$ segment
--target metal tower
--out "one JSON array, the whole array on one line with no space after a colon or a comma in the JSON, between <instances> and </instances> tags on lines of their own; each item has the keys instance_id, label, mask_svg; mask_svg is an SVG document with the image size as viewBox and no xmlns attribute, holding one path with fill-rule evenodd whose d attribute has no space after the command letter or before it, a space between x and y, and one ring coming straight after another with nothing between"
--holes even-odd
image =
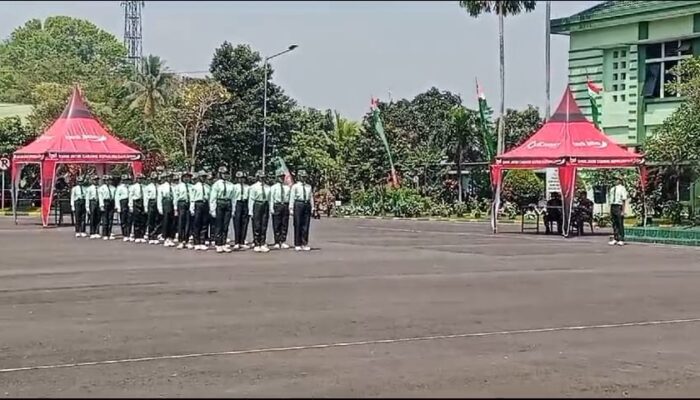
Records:
<instances>
[{"instance_id":1,"label":"metal tower","mask_svg":"<svg viewBox=\"0 0 700 400\"><path fill-rule=\"evenodd\" d=\"M145 4L145 1L131 1L122 1L121 4L125 11L124 18L124 43L127 49L127 60L137 69L141 69L142 49L142 28L141 11Z\"/></svg>"}]
</instances>

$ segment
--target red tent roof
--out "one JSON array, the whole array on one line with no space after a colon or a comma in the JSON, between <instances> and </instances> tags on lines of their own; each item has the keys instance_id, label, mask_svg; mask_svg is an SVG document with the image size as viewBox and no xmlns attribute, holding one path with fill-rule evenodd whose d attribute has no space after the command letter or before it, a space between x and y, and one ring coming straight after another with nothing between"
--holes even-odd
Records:
<instances>
[{"instance_id":1,"label":"red tent roof","mask_svg":"<svg viewBox=\"0 0 700 400\"><path fill-rule=\"evenodd\" d=\"M582 167L627 166L639 165L642 161L642 156L628 151L618 145L587 120L577 105L568 86L559 105L548 122L522 144L516 148L497 157L495 162L500 165L525 168L529 166L536 167L571 165Z\"/></svg>"},{"instance_id":2,"label":"red tent roof","mask_svg":"<svg viewBox=\"0 0 700 400\"><path fill-rule=\"evenodd\" d=\"M79 89L75 87L70 99L62 114L44 134L28 145L16 151L13 156L16 161L34 161L46 159L69 162L126 162L139 160L143 157L140 152L124 144L107 132L99 122L86 107Z\"/></svg>"}]
</instances>

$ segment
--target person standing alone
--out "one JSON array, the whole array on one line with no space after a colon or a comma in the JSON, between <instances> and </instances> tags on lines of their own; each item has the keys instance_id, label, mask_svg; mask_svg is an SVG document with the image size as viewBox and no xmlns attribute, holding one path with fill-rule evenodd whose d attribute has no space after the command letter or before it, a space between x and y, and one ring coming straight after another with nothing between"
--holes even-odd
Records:
<instances>
[{"instance_id":1,"label":"person standing alone","mask_svg":"<svg viewBox=\"0 0 700 400\"><path fill-rule=\"evenodd\" d=\"M286 242L289 220L289 207L290 187L286 185L284 181L285 175L285 170L279 169L277 173L278 178L278 182L273 185L270 190L270 212L272 215L272 220L275 244L274 249L287 249L290 247Z\"/></svg>"},{"instance_id":2,"label":"person standing alone","mask_svg":"<svg viewBox=\"0 0 700 400\"><path fill-rule=\"evenodd\" d=\"M612 221L613 235L613 239L608 243L611 245L625 246L624 237L625 237L624 226L625 204L628 198L628 193L621 178L618 178L615 186L611 189L610 196L610 213Z\"/></svg>"},{"instance_id":3,"label":"person standing alone","mask_svg":"<svg viewBox=\"0 0 700 400\"><path fill-rule=\"evenodd\" d=\"M299 170L297 176L298 181L290 188L289 209L294 219L294 239L296 251L310 251L311 249L308 245L309 232L311 215L314 210L313 194L311 186L305 183L307 175L305 170Z\"/></svg>"},{"instance_id":4,"label":"person standing alone","mask_svg":"<svg viewBox=\"0 0 700 400\"><path fill-rule=\"evenodd\" d=\"M115 238L112 232L115 204L115 196L116 190L112 176L108 175L104 175L102 178L103 184L99 187L98 196L100 211L102 214L102 236L103 240L114 240Z\"/></svg>"},{"instance_id":5,"label":"person standing alone","mask_svg":"<svg viewBox=\"0 0 700 400\"><path fill-rule=\"evenodd\" d=\"M127 174L121 176L121 181L116 189L115 200L115 205L117 213L119 214L120 226L124 242L132 240L131 235L131 227L132 223L131 218L131 214L129 208L129 187L131 184L131 177Z\"/></svg>"},{"instance_id":6,"label":"person standing alone","mask_svg":"<svg viewBox=\"0 0 700 400\"><path fill-rule=\"evenodd\" d=\"M88 236L85 232L86 226L86 190L84 187L85 181L82 176L77 176L76 184L71 191L71 209L74 214L75 224L75 238Z\"/></svg>"}]
</instances>

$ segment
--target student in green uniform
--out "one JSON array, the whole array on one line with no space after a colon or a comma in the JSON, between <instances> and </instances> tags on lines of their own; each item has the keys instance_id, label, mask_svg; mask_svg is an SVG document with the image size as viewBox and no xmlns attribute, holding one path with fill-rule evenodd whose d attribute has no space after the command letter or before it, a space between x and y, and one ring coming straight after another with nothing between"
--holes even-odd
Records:
<instances>
[{"instance_id":1,"label":"student in green uniform","mask_svg":"<svg viewBox=\"0 0 700 400\"><path fill-rule=\"evenodd\" d=\"M83 237L87 237L86 231L86 193L85 180L83 176L77 176L76 184L71 191L71 209L74 215L75 225L75 238Z\"/></svg>"},{"instance_id":2,"label":"student in green uniform","mask_svg":"<svg viewBox=\"0 0 700 400\"><path fill-rule=\"evenodd\" d=\"M115 199L116 189L114 185L114 179L109 175L104 175L102 178L103 183L98 190L98 198L100 210L102 217L102 236L103 240L114 240L115 238L112 232L115 204Z\"/></svg>"},{"instance_id":3,"label":"student in green uniform","mask_svg":"<svg viewBox=\"0 0 700 400\"><path fill-rule=\"evenodd\" d=\"M162 219L162 233L164 240L164 247L175 247L174 237L175 235L174 222L174 209L175 205L174 200L174 191L171 179L173 179L173 174L169 172L163 173L163 182L158 186L157 203L158 211Z\"/></svg>"},{"instance_id":4,"label":"student in green uniform","mask_svg":"<svg viewBox=\"0 0 700 400\"><path fill-rule=\"evenodd\" d=\"M256 172L256 182L250 187L249 194L249 214L252 219L252 224L254 245L253 252L270 252L266 244L266 239L267 227L269 220L269 187L265 182L265 177L262 171Z\"/></svg>"},{"instance_id":5,"label":"student in green uniform","mask_svg":"<svg viewBox=\"0 0 700 400\"><path fill-rule=\"evenodd\" d=\"M133 225L133 241L136 243L145 243L147 242L144 236L146 228L146 212L147 206L144 194L144 176L140 173L135 176L135 183L129 187L129 192L128 205Z\"/></svg>"},{"instance_id":6,"label":"student in green uniform","mask_svg":"<svg viewBox=\"0 0 700 400\"><path fill-rule=\"evenodd\" d=\"M308 241L311 215L314 210L313 192L310 185L306 184L307 175L305 170L299 170L297 174L297 182L291 187L290 194L289 205L290 213L294 219L294 239L296 251L308 251L312 249L308 245Z\"/></svg>"},{"instance_id":7,"label":"student in green uniform","mask_svg":"<svg viewBox=\"0 0 700 400\"><path fill-rule=\"evenodd\" d=\"M88 206L87 210L90 227L90 239L100 239L99 229L101 216L98 195L98 183L99 181L97 175L90 176L90 184L86 189L86 202Z\"/></svg>"},{"instance_id":8,"label":"student in green uniform","mask_svg":"<svg viewBox=\"0 0 700 400\"><path fill-rule=\"evenodd\" d=\"M157 204L158 192L158 178L159 176L157 172L152 172L150 175L150 179L144 189L144 203L147 208L147 210L148 244L158 244L158 238L157 240L158 230L157 226L159 218L159 213Z\"/></svg>"},{"instance_id":9,"label":"student in green uniform","mask_svg":"<svg viewBox=\"0 0 700 400\"><path fill-rule=\"evenodd\" d=\"M216 237L215 244L217 253L229 253L232 251L230 247L226 242L228 235L228 228L231 218L231 208L233 192L233 184L229 181L230 175L226 167L223 166L219 168L219 178L212 186L210 197L210 214L215 220L215 225Z\"/></svg>"},{"instance_id":10,"label":"student in green uniform","mask_svg":"<svg viewBox=\"0 0 700 400\"><path fill-rule=\"evenodd\" d=\"M132 184L130 175L123 174L120 182L116 189L115 200L116 211L119 214L120 226L124 242L132 240L131 235L131 227L132 223L131 219L131 215L128 204L129 202L129 186Z\"/></svg>"},{"instance_id":11,"label":"student in green uniform","mask_svg":"<svg viewBox=\"0 0 700 400\"><path fill-rule=\"evenodd\" d=\"M236 171L236 182L234 185L234 189L232 209L233 209L234 250L245 250L249 248L245 242L247 226L247 222L249 218L248 202L249 194L249 187L246 183L246 177L245 173L241 171Z\"/></svg>"},{"instance_id":12,"label":"student in green uniform","mask_svg":"<svg viewBox=\"0 0 700 400\"><path fill-rule=\"evenodd\" d=\"M203 224L202 228L203 232L203 241L202 245L209 247L213 242L214 235L213 218L211 217L210 202L211 189L213 184L213 174L208 171L202 171L205 173L205 177L203 185L204 191L204 205L206 211L203 218Z\"/></svg>"},{"instance_id":13,"label":"student in green uniform","mask_svg":"<svg viewBox=\"0 0 700 400\"><path fill-rule=\"evenodd\" d=\"M270 212L272 216L272 222L275 242L274 249L287 249L290 247L286 242L289 219L289 205L290 187L286 185L284 181L285 177L285 171L280 168L277 172L278 181L270 188Z\"/></svg>"},{"instance_id":14,"label":"student in green uniform","mask_svg":"<svg viewBox=\"0 0 700 400\"><path fill-rule=\"evenodd\" d=\"M192 232L193 236L194 250L201 250L205 251L209 249L204 243L204 218L208 211L206 206L208 203L208 199L205 195L205 187L206 173L202 171L194 175L195 182L192 186L190 201L190 212L193 216Z\"/></svg>"},{"instance_id":15,"label":"student in green uniform","mask_svg":"<svg viewBox=\"0 0 700 400\"><path fill-rule=\"evenodd\" d=\"M180 174L180 181L175 188L175 199L177 206L177 226L179 243L177 247L179 249L183 249L186 247L191 250L193 247L189 242L191 226L190 222L191 190L192 190L190 181L191 175L189 172L185 171Z\"/></svg>"}]
</instances>

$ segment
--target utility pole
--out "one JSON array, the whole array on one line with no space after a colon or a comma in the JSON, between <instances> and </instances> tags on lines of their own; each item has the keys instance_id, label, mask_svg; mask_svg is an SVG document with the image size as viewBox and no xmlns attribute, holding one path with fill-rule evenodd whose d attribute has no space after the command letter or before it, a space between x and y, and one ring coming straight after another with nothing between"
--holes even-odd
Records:
<instances>
[{"instance_id":1,"label":"utility pole","mask_svg":"<svg viewBox=\"0 0 700 400\"><path fill-rule=\"evenodd\" d=\"M128 1L122 1L121 5L124 9L124 44L127 49L127 61L137 70L142 69L142 58L143 54L142 43L142 19L141 17L142 9L145 5L145 1L138 1L130 0Z\"/></svg>"}]
</instances>

